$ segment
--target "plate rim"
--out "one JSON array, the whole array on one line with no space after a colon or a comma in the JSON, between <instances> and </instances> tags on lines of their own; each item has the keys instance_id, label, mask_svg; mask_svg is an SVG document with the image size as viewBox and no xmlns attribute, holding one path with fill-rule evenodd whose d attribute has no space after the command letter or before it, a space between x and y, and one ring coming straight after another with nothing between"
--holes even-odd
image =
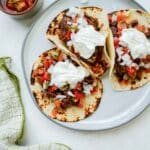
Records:
<instances>
[{"instance_id":1,"label":"plate rim","mask_svg":"<svg viewBox=\"0 0 150 150\"><path fill-rule=\"evenodd\" d=\"M62 0L55 0L55 1L51 3L48 7L41 12L38 18L31 26L24 39L23 42L21 50L21 63L23 74L27 88L32 100L34 104L43 115L50 121L51 121L56 124L63 127L74 130L83 131L102 131L114 129L124 125L128 123L136 118L144 112L148 107L149 105L150 107L150 102L145 103L147 104L141 105L144 106L139 108L141 109L134 111L134 115L130 117L126 120L119 123L117 124L119 125L114 125L110 127L95 129L88 129L84 128L80 129L81 128L75 128L71 126L65 124L65 122L61 122L53 119L47 116L40 108L36 102L31 91L30 86L28 82L28 81L25 69L25 65L24 61L25 62L24 58L23 54L24 56L24 51L26 43L26 41L27 41L30 34L40 18L53 6L56 4L58 4L56 3Z\"/></svg>"}]
</instances>

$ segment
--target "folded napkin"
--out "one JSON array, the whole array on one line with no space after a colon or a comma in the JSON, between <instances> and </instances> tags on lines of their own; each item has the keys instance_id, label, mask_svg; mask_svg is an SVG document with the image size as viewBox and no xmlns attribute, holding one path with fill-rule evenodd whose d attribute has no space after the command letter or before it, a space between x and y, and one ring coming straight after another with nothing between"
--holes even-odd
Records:
<instances>
[{"instance_id":1,"label":"folded napkin","mask_svg":"<svg viewBox=\"0 0 150 150\"><path fill-rule=\"evenodd\" d=\"M25 119L24 115L23 106L21 100L20 90L19 81L16 75L10 71L9 66L11 60L8 56L4 58L0 58L0 150L70 150L70 148L62 144L55 143L53 144L45 144L29 146L29 147L17 145L19 140L21 139L23 132L23 128Z\"/></svg>"}]
</instances>

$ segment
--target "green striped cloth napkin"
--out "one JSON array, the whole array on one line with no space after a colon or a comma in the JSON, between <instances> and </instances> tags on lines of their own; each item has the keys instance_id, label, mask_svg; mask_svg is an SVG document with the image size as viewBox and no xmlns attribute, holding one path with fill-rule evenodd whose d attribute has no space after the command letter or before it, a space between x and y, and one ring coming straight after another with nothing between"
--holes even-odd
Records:
<instances>
[{"instance_id":1,"label":"green striped cloth napkin","mask_svg":"<svg viewBox=\"0 0 150 150\"><path fill-rule=\"evenodd\" d=\"M53 144L45 144L29 146L22 146L18 145L18 141L21 139L23 132L24 123L25 119L23 107L21 100L20 90L19 81L16 75L10 71L9 66L11 59L8 57L3 57L5 58L0 58L0 150L70 150L70 148L62 144L55 143Z\"/></svg>"}]
</instances>

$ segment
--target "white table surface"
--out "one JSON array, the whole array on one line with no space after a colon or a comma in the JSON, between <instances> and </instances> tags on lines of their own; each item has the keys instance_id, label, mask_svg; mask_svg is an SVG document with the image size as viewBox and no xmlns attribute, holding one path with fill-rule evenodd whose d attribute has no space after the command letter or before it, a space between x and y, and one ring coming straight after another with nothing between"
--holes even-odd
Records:
<instances>
[{"instance_id":1,"label":"white table surface","mask_svg":"<svg viewBox=\"0 0 150 150\"><path fill-rule=\"evenodd\" d=\"M106 131L86 132L72 130L61 127L48 120L45 116L43 116L35 106L27 90L22 71L21 60L21 49L23 40L31 25L38 16L38 14L30 19L22 20L15 20L8 16L0 12L0 57L4 56L8 56L12 57L13 61L12 67L20 79L22 92L22 98L25 109L26 120L25 125L24 135L22 141L22 145L28 145L41 143L52 142L56 142L63 143L69 146L74 150L117 150L150 150L150 107L145 110L142 114L135 119L129 123L118 128ZM44 4L43 9L49 5L55 0L44 0Z\"/></svg>"}]
</instances>

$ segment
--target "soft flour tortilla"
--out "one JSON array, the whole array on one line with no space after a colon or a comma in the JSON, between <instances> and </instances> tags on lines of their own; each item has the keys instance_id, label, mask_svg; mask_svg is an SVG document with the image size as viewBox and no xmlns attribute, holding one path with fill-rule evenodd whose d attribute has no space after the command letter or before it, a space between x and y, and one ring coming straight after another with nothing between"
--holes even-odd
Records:
<instances>
[{"instance_id":1,"label":"soft flour tortilla","mask_svg":"<svg viewBox=\"0 0 150 150\"><path fill-rule=\"evenodd\" d=\"M74 106L71 107L66 109L62 112L57 114L56 119L60 121L69 122L73 122L78 121L87 117L93 113L97 108L98 107L101 100L102 95L103 91L103 89L102 82L99 80L93 77L94 79L94 84L97 85L98 89L98 91L91 95L85 97L84 101L83 108L81 108ZM31 89L34 96L39 107L43 112L45 114L49 117L54 107L54 103L53 103L52 99L48 99L47 97L43 97L43 95L42 86L35 80L34 84L31 84ZM41 58L40 56L36 61L33 66L33 70L39 66L40 66ZM50 55L59 51L61 51L56 48L53 49L46 52L44 53L48 53Z\"/></svg>"},{"instance_id":2,"label":"soft flour tortilla","mask_svg":"<svg viewBox=\"0 0 150 150\"><path fill-rule=\"evenodd\" d=\"M144 85L150 81L150 73L147 73L143 71L142 75L142 79L140 80L141 81L137 80L136 79L134 84L130 82L128 84L121 82L119 82L115 74L114 75L115 66L114 68L115 64L115 50L113 42L113 37L111 31L110 32L110 33L108 45L108 50L110 54L111 59L111 63L110 76L109 78L112 85L113 89L119 91L123 91L135 89L140 87ZM127 20L126 18L126 22L131 22L133 20L137 19L139 23L139 24L144 25L148 27L149 26L150 28L150 14L142 11L141 10L129 9L131 10L126 10L126 11L128 15ZM116 13L115 11L114 13Z\"/></svg>"},{"instance_id":3,"label":"soft flour tortilla","mask_svg":"<svg viewBox=\"0 0 150 150\"><path fill-rule=\"evenodd\" d=\"M105 35L106 35L106 42L104 48L103 55L103 60L106 60L106 63L107 61L109 65L110 63L110 59L107 52L106 47L106 43L107 43L109 38L108 39L109 33L109 25L107 17L107 15L103 9L102 8L94 7L84 7L80 9L89 16L94 17L92 18L97 18L99 23L99 27L101 28L101 32ZM58 27L61 20L66 13L67 13L68 9L62 12L57 16L56 17L50 24L47 31L46 35L48 39L49 40L53 43L57 45L57 47L58 47L66 53L72 56L73 57L77 57L67 48L63 42L63 41L60 40L58 35L54 34L54 32ZM87 68L93 75L101 77L100 76L99 74L94 74L91 67L85 62L82 60L78 58L80 64L81 64Z\"/></svg>"}]
</instances>

